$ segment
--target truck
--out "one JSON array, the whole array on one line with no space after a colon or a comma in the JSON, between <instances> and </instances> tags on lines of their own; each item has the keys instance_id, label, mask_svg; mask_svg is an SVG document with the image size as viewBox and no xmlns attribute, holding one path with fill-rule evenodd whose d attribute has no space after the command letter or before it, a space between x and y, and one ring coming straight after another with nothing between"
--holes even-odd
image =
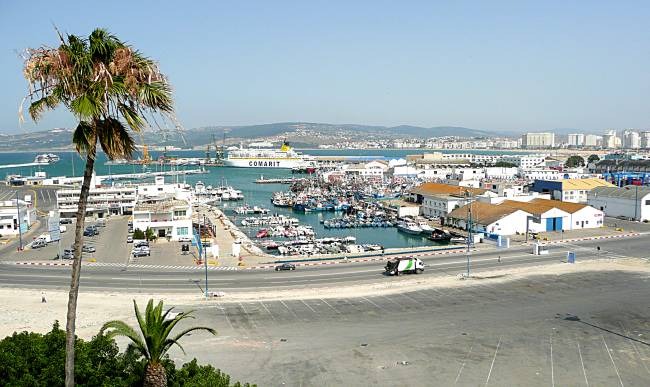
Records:
<instances>
[{"instance_id":1,"label":"truck","mask_svg":"<svg viewBox=\"0 0 650 387\"><path fill-rule=\"evenodd\" d=\"M393 259L388 261L385 267L385 271L387 275L395 275L397 276L401 273L409 273L414 274L423 273L425 265L419 258L409 257L407 258L399 258Z\"/></svg>"}]
</instances>

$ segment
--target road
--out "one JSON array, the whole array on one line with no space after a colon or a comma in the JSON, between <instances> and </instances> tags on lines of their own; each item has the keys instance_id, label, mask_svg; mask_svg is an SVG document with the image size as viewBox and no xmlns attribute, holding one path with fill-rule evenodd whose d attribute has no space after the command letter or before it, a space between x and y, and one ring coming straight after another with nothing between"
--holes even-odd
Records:
<instances>
[{"instance_id":1,"label":"road","mask_svg":"<svg viewBox=\"0 0 650 387\"><path fill-rule=\"evenodd\" d=\"M209 270L208 284L211 290L250 291L262 289L325 286L341 284L371 283L381 281L396 281L409 276L385 278L381 261L303 267L287 272L277 272L270 270ZM643 236L550 245L549 255L534 256L530 253L531 247L520 247L507 250L490 250L471 253L471 269L473 273L507 267L520 267L561 262L565 260L567 251L575 251L579 259L641 257L648 257L648 235ZM83 266L81 288L88 290L134 291L139 290L185 292L200 292L205 282L204 270L197 268L162 268L155 265L130 267L117 263L113 266ZM12 264L0 264L0 286L39 288L66 288L69 284L69 267L54 267L20 266ZM427 267L421 277L455 275L466 271L466 257L463 253L422 258ZM597 245L602 249L597 251Z\"/></svg>"}]
</instances>

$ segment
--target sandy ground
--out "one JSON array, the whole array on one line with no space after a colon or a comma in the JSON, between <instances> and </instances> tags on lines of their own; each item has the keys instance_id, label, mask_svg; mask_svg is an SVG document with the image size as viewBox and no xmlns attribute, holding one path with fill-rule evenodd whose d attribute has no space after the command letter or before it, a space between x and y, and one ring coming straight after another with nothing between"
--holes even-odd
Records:
<instances>
[{"instance_id":1,"label":"sandy ground","mask_svg":"<svg viewBox=\"0 0 650 387\"><path fill-rule=\"evenodd\" d=\"M533 276L559 276L570 273L590 271L624 271L650 274L650 266L645 260L635 259L619 259L615 260L598 260L581 262L571 265L563 263L533 267L515 268L483 272L469 279L453 276L437 277L404 276L394 281L371 284L330 287L310 289L275 290L255 292L229 293L217 300L221 303L249 301L338 298L346 298L381 295L435 288L463 287L477 283L497 284ZM45 332L49 330L54 320L59 320L64 327L68 293L61 291L48 291L44 293L36 290L14 289L0 288L0 338L9 335L16 331L30 331ZM114 319L124 320L131 324L135 323L133 316L133 300L135 299L142 308L150 298L164 300L166 304L181 306L184 310L210 302L195 295L155 294L137 294L82 292L79 297L77 325L77 334L84 338L89 338L96 334L104 322ZM47 302L42 303L42 296L46 298Z\"/></svg>"}]
</instances>

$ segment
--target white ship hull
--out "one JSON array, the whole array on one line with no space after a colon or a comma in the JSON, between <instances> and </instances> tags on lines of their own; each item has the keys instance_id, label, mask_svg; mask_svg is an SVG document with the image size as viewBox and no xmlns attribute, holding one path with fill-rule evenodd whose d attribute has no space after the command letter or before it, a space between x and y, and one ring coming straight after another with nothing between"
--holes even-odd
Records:
<instances>
[{"instance_id":1,"label":"white ship hull","mask_svg":"<svg viewBox=\"0 0 650 387\"><path fill-rule=\"evenodd\" d=\"M228 158L224 160L225 166L233 167L248 168L282 169L290 169L304 164L305 160L298 158L294 158L280 159L276 158L272 159L258 158Z\"/></svg>"}]
</instances>

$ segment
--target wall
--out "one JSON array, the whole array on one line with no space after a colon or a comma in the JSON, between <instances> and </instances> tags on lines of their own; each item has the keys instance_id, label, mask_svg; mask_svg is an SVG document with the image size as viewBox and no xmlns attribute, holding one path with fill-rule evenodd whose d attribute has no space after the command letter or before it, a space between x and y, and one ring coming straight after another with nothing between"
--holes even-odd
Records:
<instances>
[{"instance_id":1,"label":"wall","mask_svg":"<svg viewBox=\"0 0 650 387\"><path fill-rule=\"evenodd\" d=\"M623 216L629 218L634 218L635 214L635 203L637 208L637 220L643 221L646 220L650 220L650 205L645 204L647 200L650 200L650 195L646 195L636 202L632 199L617 197L610 197L602 196L595 197L589 194L588 204L598 209L602 208L607 216L616 217Z\"/></svg>"}]
</instances>

